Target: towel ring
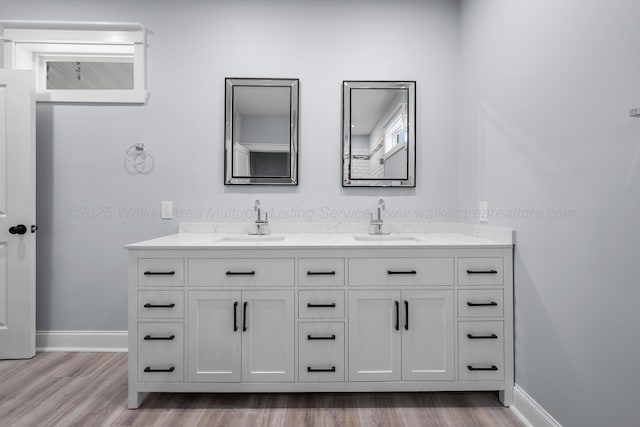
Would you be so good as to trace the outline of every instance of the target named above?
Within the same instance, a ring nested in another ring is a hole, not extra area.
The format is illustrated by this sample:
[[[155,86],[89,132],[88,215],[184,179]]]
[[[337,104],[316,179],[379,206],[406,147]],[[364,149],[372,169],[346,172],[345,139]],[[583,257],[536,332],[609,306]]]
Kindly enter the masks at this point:
[[[137,174],[145,173],[147,161],[150,160],[151,165],[153,162],[153,157],[146,151],[144,147],[144,143],[135,143],[129,147],[126,153],[126,161]]]

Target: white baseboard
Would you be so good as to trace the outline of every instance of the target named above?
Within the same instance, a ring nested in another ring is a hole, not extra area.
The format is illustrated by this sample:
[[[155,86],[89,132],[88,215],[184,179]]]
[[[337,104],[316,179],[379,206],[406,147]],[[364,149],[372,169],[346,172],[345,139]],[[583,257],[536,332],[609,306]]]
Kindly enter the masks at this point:
[[[550,414],[520,387],[516,384],[514,387],[513,402],[510,408],[528,427],[562,427],[560,423],[555,420]]]
[[[128,352],[128,331],[36,331],[36,351],[41,352],[52,352],[56,351],[65,352]]]

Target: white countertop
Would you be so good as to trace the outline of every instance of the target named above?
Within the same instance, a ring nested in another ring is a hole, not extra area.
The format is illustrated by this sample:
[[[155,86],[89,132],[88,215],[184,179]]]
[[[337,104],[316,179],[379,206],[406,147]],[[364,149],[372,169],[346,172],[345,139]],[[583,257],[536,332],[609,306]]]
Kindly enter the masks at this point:
[[[484,248],[500,248],[511,247],[513,243],[505,240],[500,241],[458,233],[395,233],[379,236],[373,236],[363,233],[275,233],[264,236],[256,236],[239,233],[182,232],[179,233],[127,245],[127,249],[223,249],[272,248],[285,249],[308,248],[374,248],[379,247],[402,248],[459,248],[463,247]]]

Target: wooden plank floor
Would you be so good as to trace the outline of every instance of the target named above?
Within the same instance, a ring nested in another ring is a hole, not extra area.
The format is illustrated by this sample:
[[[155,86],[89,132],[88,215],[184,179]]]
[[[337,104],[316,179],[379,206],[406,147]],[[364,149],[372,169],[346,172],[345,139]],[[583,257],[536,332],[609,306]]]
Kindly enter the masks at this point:
[[[32,360],[0,361],[0,427],[89,426],[217,426],[223,427],[285,426],[289,427],[376,426],[384,427],[407,426],[523,426],[513,413],[501,406],[495,393],[484,392],[412,393],[366,393],[258,394],[203,394],[151,393],[147,395],[141,409],[127,410],[127,355],[123,353],[40,353]]]

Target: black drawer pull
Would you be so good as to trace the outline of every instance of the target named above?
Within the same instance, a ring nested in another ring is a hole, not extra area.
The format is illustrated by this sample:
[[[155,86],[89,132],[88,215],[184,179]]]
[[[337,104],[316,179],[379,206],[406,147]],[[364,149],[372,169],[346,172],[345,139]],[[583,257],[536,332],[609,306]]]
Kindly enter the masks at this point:
[[[336,275],[336,272],[334,271],[329,271],[323,272],[317,271],[319,272],[311,271],[307,271],[307,275]]]
[[[395,330],[399,332],[400,328],[399,324],[400,320],[399,321],[400,314],[399,301],[395,301],[395,308],[396,312],[395,321]]]
[[[307,307],[310,308],[334,308],[336,307],[336,303],[318,304],[311,303],[307,303]]]
[[[237,301],[235,301],[233,305],[234,309],[233,320],[234,323],[233,330],[235,333],[238,329],[237,320],[237,309],[239,302]]]
[[[243,304],[243,326],[242,331],[245,332],[247,331],[247,309],[248,303],[246,300]]]
[[[168,271],[164,272],[156,271],[145,271],[143,274],[147,276],[159,275],[162,276],[170,276],[175,275],[175,271]]]
[[[409,330],[409,302],[406,300],[404,300],[405,312],[405,324],[404,326],[405,330]]]
[[[307,338],[309,340],[334,340],[336,339],[336,335],[333,335],[333,334],[329,336],[316,336],[308,335]]]
[[[499,369],[494,365],[493,365],[490,367],[482,367],[478,368],[471,366],[473,365],[468,365],[467,367],[469,371],[496,371]]]
[[[467,334],[467,337],[470,339],[496,339],[499,337],[495,334],[487,335],[477,335]]]
[[[174,371],[175,369],[175,367],[171,366],[171,367],[164,369],[154,369],[150,367],[146,367],[144,370],[144,372],[149,373],[153,373],[162,372],[169,373]]]
[[[171,335],[166,337],[155,337],[150,335],[146,335],[144,338],[144,340],[168,340],[170,341],[175,339],[175,335]]]
[[[166,304],[156,304],[146,303],[145,305],[144,303],[144,308],[171,308],[175,307],[175,305],[174,303]]]
[[[248,275],[253,276],[257,273],[254,271],[239,272],[231,271],[226,271],[225,275],[229,276]]]
[[[389,275],[416,275],[418,271],[414,270],[402,271],[398,271],[388,270],[387,273]]]
[[[497,306],[498,304],[497,302],[493,301],[486,303],[481,303],[467,302],[467,305],[470,307],[489,306]]]
[[[493,269],[491,270],[466,270],[467,274],[496,274],[499,272]]]
[[[336,372],[336,368],[337,367],[333,366],[330,368],[313,368],[309,366],[307,368],[307,372]]]

